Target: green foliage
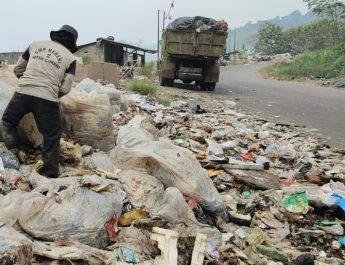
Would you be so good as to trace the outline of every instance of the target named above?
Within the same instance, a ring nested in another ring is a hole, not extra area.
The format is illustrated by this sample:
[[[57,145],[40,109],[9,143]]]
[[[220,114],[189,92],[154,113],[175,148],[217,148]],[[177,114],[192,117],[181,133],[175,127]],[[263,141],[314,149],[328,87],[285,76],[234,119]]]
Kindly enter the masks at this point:
[[[82,59],[83,65],[87,65],[92,63],[92,58],[88,56],[83,56]]]
[[[127,80],[127,84],[130,90],[136,93],[138,93],[143,95],[156,96],[156,92],[157,88],[156,87],[152,82],[144,80]]]
[[[289,38],[291,42],[291,52],[295,54],[301,53],[305,51],[313,51],[322,50],[335,45],[341,43],[345,40],[345,23],[339,23],[339,30],[340,34],[337,40],[334,39],[333,28],[333,24],[330,20],[324,19],[323,20],[319,20],[311,24],[305,26],[292,29],[286,31],[286,34],[290,36]]]
[[[338,40],[340,36],[339,28],[339,24],[341,20],[345,19],[345,4],[343,1],[339,0],[304,0],[302,1],[306,2],[308,6],[315,14],[322,15],[331,21],[332,21],[332,28],[333,40]]]
[[[260,52],[266,55],[273,55],[279,53],[284,53],[288,52],[294,54],[300,54],[306,51],[319,51],[345,42],[345,22],[339,22],[338,27],[339,36],[334,39],[334,26],[332,21],[327,19],[321,19],[307,25],[289,29],[285,31],[275,30],[270,26],[269,33],[278,35],[274,38],[267,34],[266,35],[262,34],[257,37],[259,37],[256,48],[257,48],[257,52]],[[281,46],[273,49],[268,45],[271,38],[284,40],[279,42],[277,40],[275,43]]]
[[[286,35],[281,27],[276,25],[269,22],[267,22],[260,26],[258,34],[258,38],[254,48],[256,51],[265,55],[272,55],[284,53],[288,52],[291,50],[289,41],[287,41]]]
[[[297,57],[295,60],[289,63],[283,62],[278,63],[268,67],[263,70],[263,73],[269,76],[272,76],[276,78],[285,80],[304,79],[328,79],[341,77],[345,77],[345,45],[339,45],[334,47],[328,48],[323,51],[306,52]]]
[[[344,1],[336,0],[302,0],[307,3],[309,9],[310,9],[315,13],[320,15],[324,15],[331,19],[344,18],[345,16],[345,3],[342,2]]]

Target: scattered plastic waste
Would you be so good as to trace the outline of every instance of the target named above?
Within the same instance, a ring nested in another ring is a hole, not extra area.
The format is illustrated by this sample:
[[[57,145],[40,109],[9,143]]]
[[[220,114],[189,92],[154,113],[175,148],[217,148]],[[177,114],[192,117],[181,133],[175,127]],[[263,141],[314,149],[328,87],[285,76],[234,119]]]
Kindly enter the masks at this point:
[[[201,108],[200,105],[196,105],[196,106],[192,108],[192,112],[196,114],[203,114],[208,112],[206,110]]]
[[[289,211],[293,213],[295,213],[306,214],[308,211],[308,200],[307,195],[304,191],[303,193],[297,193],[285,198],[284,197],[283,203],[284,207]]]
[[[162,105],[154,98],[116,90],[114,86],[86,81],[73,89],[69,99],[62,99],[61,105],[66,128],[61,143],[61,175],[56,180],[47,179],[34,172],[42,165],[42,159],[38,148],[19,153],[21,164],[15,155],[4,148],[0,155],[0,240],[6,244],[7,257],[13,258],[20,253],[44,264],[64,260],[74,264],[154,264],[170,257],[179,264],[189,264],[203,258],[205,264],[321,264],[343,264],[345,243],[343,222],[345,217],[345,149],[328,146],[313,138],[309,129],[280,123],[274,123],[238,112],[235,101],[227,103],[216,95],[209,98],[207,94],[198,95],[196,91],[177,91],[178,96],[170,96],[174,89],[162,91],[170,98],[183,98],[183,101],[173,101],[167,106]],[[194,247],[199,238],[207,239],[207,249]],[[39,137],[32,134],[31,138],[39,148]],[[5,249],[0,246],[0,258]],[[153,244],[151,237],[159,243]]]

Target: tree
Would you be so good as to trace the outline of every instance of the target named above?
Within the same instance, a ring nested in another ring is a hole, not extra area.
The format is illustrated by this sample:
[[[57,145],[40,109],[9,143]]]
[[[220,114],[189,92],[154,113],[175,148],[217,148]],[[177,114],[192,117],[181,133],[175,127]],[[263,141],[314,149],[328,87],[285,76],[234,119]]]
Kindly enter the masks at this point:
[[[345,19],[345,4],[343,1],[339,0],[302,0],[307,3],[309,9],[311,9],[313,13],[325,16],[333,22],[334,40],[335,41],[339,40],[339,34],[340,36],[339,27],[339,22],[341,19]]]
[[[260,26],[258,33],[257,41],[254,47],[256,51],[261,53],[265,55],[273,55],[278,54],[285,53],[290,51],[290,43],[283,31],[282,27],[269,22],[266,22]]]

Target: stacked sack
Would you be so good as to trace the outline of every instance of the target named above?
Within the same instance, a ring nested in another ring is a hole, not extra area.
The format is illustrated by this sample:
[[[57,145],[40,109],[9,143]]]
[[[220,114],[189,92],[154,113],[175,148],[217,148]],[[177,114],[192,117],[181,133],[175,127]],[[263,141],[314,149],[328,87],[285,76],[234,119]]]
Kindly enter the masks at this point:
[[[63,130],[67,137],[72,139],[79,144],[89,145],[97,149],[104,151],[110,151],[114,146],[115,142],[113,132],[112,115],[113,111],[118,112],[121,110],[121,93],[111,86],[104,86],[89,79],[85,79],[74,88],[72,90],[69,94],[60,99],[60,106],[64,123]]]

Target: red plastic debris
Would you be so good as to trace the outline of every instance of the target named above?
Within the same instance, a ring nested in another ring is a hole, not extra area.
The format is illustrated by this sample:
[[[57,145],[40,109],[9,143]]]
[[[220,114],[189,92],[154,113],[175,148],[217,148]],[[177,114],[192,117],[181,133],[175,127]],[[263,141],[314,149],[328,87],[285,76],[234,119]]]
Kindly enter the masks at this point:
[[[113,215],[111,219],[104,224],[105,227],[108,233],[109,238],[111,242],[117,241],[116,240],[117,235],[115,227],[117,223],[118,219],[117,219],[116,215]]]
[[[295,182],[294,179],[285,179],[281,180],[281,183],[286,186],[290,186],[291,185]]]
[[[197,206],[197,202],[196,200],[189,197],[185,195],[184,196],[184,197],[187,202],[187,203],[191,209],[193,209]]]
[[[247,153],[241,154],[241,157],[247,160],[253,160],[254,159],[252,153],[248,152]]]

